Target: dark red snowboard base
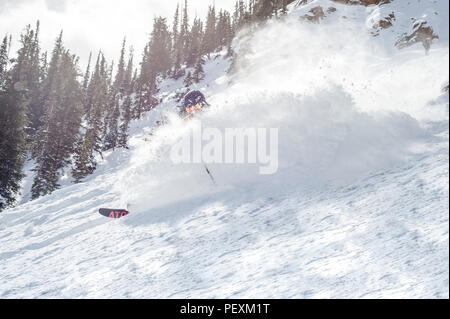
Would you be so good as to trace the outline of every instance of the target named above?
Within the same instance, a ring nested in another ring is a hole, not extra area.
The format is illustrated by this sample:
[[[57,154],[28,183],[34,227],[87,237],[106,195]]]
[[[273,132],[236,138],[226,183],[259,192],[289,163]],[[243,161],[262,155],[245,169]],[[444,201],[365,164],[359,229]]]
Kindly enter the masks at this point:
[[[101,208],[99,211],[100,214],[106,217],[116,219],[121,218],[130,214],[128,211],[120,209],[109,209]]]

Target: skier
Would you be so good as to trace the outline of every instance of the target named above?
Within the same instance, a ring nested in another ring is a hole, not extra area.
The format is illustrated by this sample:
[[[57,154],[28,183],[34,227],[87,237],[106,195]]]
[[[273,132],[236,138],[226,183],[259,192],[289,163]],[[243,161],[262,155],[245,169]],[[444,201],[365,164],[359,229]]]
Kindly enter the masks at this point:
[[[192,119],[196,113],[203,111],[205,107],[209,107],[210,106],[207,102],[204,94],[199,91],[195,90],[190,92],[185,96],[184,101],[183,108],[181,112],[181,116],[186,120]],[[211,179],[213,184],[217,186],[215,179],[208,166],[204,162],[203,164],[204,168]]]
[[[207,106],[210,106],[207,102],[205,97],[204,94],[199,91],[195,90],[190,92],[185,96],[182,110],[181,111],[181,116],[184,118],[188,119],[193,117],[195,113],[200,112]]]

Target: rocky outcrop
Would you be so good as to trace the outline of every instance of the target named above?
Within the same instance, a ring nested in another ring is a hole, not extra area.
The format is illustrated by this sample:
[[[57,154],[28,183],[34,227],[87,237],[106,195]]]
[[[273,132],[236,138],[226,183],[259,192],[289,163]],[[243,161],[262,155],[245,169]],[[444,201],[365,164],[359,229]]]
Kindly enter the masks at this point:
[[[438,11],[443,9],[436,9],[429,4],[423,4],[414,2],[408,3],[407,8],[402,8],[401,3],[402,0],[331,0],[325,1],[301,0],[297,0],[297,4],[300,19],[306,21],[313,23],[319,23],[324,22],[331,16],[343,19],[351,19],[365,23],[366,30],[374,37],[382,37],[388,41],[391,45],[401,49],[417,44],[422,44],[427,54],[436,39],[439,39],[439,22]],[[344,6],[356,8],[353,10],[344,10]],[[351,16],[342,15],[348,11]],[[367,9],[359,7],[364,5]],[[352,12],[358,13],[353,16]]]
[[[306,20],[315,23],[319,23],[321,19],[325,18],[325,14],[322,7],[320,6],[319,6],[312,8],[306,15],[299,17],[303,20]]]
[[[331,0],[331,1],[342,4],[353,5],[361,5],[366,6],[377,5],[381,5],[386,4],[391,2],[391,0]]]
[[[372,25],[373,31],[371,32],[373,36],[379,36],[381,31],[385,30],[386,29],[391,28],[396,20],[395,13],[393,12],[392,11],[389,15],[383,18],[382,18]]]
[[[302,16],[300,16],[300,19],[314,23],[318,23],[328,15],[332,14],[338,10],[334,7],[328,7],[326,10],[327,15],[325,13],[324,9],[320,6],[316,6],[308,11],[308,13]],[[302,0],[306,3],[307,0]]]
[[[378,29],[387,29],[393,26],[393,22],[396,20],[394,12],[393,12],[388,15],[388,16],[384,18],[379,20],[373,27],[373,28]]]
[[[396,43],[395,45],[400,49],[413,45],[417,43],[422,43],[426,51],[428,52],[434,39],[439,39],[439,36],[436,35],[432,27],[428,25],[427,21],[421,20],[416,20],[413,25],[413,30],[410,34],[406,33],[403,34]]]

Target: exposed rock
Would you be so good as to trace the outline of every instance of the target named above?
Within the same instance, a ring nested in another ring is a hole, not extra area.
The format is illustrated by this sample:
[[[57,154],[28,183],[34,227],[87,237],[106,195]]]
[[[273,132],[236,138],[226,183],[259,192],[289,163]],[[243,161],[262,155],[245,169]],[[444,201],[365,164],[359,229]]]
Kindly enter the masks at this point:
[[[417,43],[422,43],[427,53],[430,50],[433,39],[439,39],[439,36],[435,35],[432,27],[428,25],[427,21],[421,20],[416,20],[413,26],[413,32],[410,34],[404,33],[396,43],[395,45],[400,49],[408,47]]]
[[[312,8],[307,14],[299,18],[315,23],[319,23],[321,18],[322,20],[325,16],[325,14],[322,7],[321,6],[317,6],[317,7]]]
[[[381,5],[386,4],[391,2],[391,0],[330,0],[332,1],[343,4],[352,5],[361,5],[366,6],[377,5]]]
[[[337,11],[337,9],[333,7],[329,7],[327,10],[328,15],[329,14]]]
[[[386,17],[382,19],[381,19],[375,24],[373,26],[374,29],[387,29],[393,26],[393,21],[395,21],[396,20],[394,12],[392,12]]]

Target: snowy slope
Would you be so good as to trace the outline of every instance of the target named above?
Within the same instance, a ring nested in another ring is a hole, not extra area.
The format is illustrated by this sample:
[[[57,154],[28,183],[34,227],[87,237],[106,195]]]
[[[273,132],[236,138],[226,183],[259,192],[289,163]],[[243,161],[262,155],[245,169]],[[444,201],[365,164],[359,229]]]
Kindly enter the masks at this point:
[[[408,166],[373,175],[348,187],[317,192],[290,192],[272,197],[258,195],[251,192],[226,192],[166,206],[119,222],[104,220],[93,213],[97,206],[114,199],[101,188],[85,190],[77,189],[65,193],[66,200],[50,200],[25,208],[7,217],[8,227],[2,231],[2,240],[7,239],[7,250],[0,255],[3,269],[1,289],[3,298],[23,297],[130,298],[215,298],[232,297],[238,298],[275,297],[294,298],[383,297],[448,298],[448,204],[442,198],[448,196],[448,149],[443,143],[432,153],[412,161]]]
[[[420,46],[422,38],[430,37],[435,45],[441,44],[448,45],[449,35],[448,21],[449,2],[445,0],[411,0],[407,1],[401,0],[299,0],[291,5],[291,15],[317,23],[337,23],[354,22],[355,32],[366,32],[372,35],[378,43],[388,48],[408,46]],[[411,38],[406,42],[407,37]]]
[[[421,47],[413,46],[400,51],[389,50],[368,32],[357,32],[361,22],[309,24],[299,22],[295,4],[287,21],[270,22],[250,37],[244,31],[234,44],[241,57],[237,62],[237,72],[232,78],[224,74],[230,63],[221,53],[206,62],[206,79],[196,87],[204,91],[213,107],[202,119],[185,123],[172,114],[176,108],[175,93],[182,90],[182,80],[162,82],[160,97],[164,102],[131,128],[130,150],[108,152],[95,174],[79,185],[72,185],[69,178],[63,181],[63,188],[51,195],[24,204],[0,214],[0,238],[3,244],[0,250],[0,297],[5,298],[232,298],[386,298],[401,297],[424,298],[449,298],[449,284],[449,167],[448,128],[449,96],[440,88],[448,82],[448,43],[439,42],[426,56]],[[279,169],[276,175],[260,176],[255,165],[210,165],[219,186],[214,187],[201,165],[174,165],[167,156],[171,146],[191,128],[199,126],[223,129],[229,127],[276,127],[280,128]],[[120,220],[110,220],[98,215],[98,207],[123,207],[131,205],[132,214]],[[167,119],[165,127],[155,129],[155,122]],[[344,6],[356,14],[361,6]]]

